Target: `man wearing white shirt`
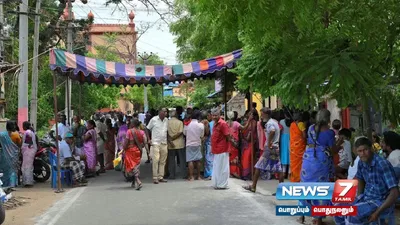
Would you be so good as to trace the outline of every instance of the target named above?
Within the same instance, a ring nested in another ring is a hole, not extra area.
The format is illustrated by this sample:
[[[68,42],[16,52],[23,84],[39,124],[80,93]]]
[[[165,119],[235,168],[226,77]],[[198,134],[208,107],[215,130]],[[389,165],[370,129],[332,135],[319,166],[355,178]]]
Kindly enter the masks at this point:
[[[399,167],[400,169],[400,150],[398,149],[394,149],[396,150],[393,150],[390,154],[387,159],[392,165],[394,167]]]
[[[138,117],[139,121],[143,124],[145,123],[145,119],[146,115],[143,113],[139,113]]]
[[[65,125],[65,121],[66,121],[65,115],[59,114],[58,113],[57,121],[58,139],[60,141],[64,139],[67,132],[69,132],[69,128]],[[51,137],[55,139],[56,129],[56,124],[54,124],[49,134],[50,134]]]
[[[159,115],[152,118],[146,128],[151,132],[151,148],[153,152],[153,163],[152,167],[153,175],[153,184],[157,184],[160,182],[168,182],[164,179],[165,167],[168,153],[167,138],[168,120],[166,117],[166,112],[167,112],[166,108],[163,108],[159,111]],[[149,135],[146,129],[146,135],[150,141]]]
[[[399,167],[400,169],[400,135],[392,131],[385,131],[383,135],[384,137],[381,143],[381,147],[388,157],[387,156],[387,160],[391,163],[393,167]]]
[[[354,178],[357,173],[358,164],[360,160],[359,156],[357,156],[353,163],[349,166],[347,179],[351,180],[354,179]]]
[[[387,159],[393,167],[398,178],[400,177],[400,135],[392,131],[387,131],[383,133],[384,138],[381,142],[381,146],[383,150],[386,154],[388,156]],[[399,182],[399,187],[400,185],[400,180]]]
[[[190,123],[184,127],[184,134],[186,137],[186,161],[188,164],[189,169],[189,173],[188,180],[193,181],[194,164],[196,164],[197,170],[197,175],[196,179],[199,180],[200,178],[200,170],[202,155],[201,151],[202,139],[204,136],[204,124],[199,122],[198,120],[200,117],[200,111],[196,110],[192,114]]]

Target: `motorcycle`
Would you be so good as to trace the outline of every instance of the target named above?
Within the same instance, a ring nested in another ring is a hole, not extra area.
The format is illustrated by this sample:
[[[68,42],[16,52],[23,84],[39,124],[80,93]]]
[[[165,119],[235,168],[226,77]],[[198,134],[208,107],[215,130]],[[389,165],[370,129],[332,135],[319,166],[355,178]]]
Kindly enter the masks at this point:
[[[43,182],[47,181],[50,177],[51,175],[51,171],[49,154],[51,151],[54,155],[56,152],[56,146],[54,141],[51,137],[47,136],[44,137],[44,138],[39,141],[39,149],[35,155],[34,164],[34,180],[38,182]]]

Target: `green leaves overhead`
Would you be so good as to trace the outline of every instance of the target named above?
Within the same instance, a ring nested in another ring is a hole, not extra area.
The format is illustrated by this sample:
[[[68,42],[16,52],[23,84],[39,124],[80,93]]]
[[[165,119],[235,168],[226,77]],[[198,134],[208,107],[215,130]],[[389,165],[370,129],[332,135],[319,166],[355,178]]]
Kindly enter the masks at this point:
[[[175,7],[176,13],[180,19],[174,23],[171,24],[170,31],[177,36],[176,41],[178,48],[179,46],[178,57],[182,62],[189,62],[215,56],[241,48],[242,46],[238,38],[237,25],[238,23],[235,24],[235,15],[229,13],[229,16],[233,19],[232,23],[225,23],[213,15],[213,10],[218,11],[218,9],[207,6],[201,3],[209,1],[183,0],[177,0],[175,3]]]
[[[140,108],[144,106],[144,86],[135,86],[124,89],[127,91],[124,95],[124,99],[130,101],[134,106],[135,110],[140,110]],[[150,108],[158,109],[163,103],[163,91],[162,86],[158,85],[154,86],[147,85],[147,93],[148,103]],[[143,59],[147,59],[147,65],[164,65],[164,63],[159,56],[154,54],[152,55],[146,54],[139,58],[139,64],[144,64]]]
[[[221,98],[207,98],[208,95],[213,93],[215,92],[214,81],[212,80],[195,80],[194,83],[194,91],[189,94],[190,99],[190,103],[195,107],[202,108],[211,108],[217,101],[221,101]]]
[[[337,99],[340,106],[359,103],[361,99],[372,99],[376,105],[384,104],[380,91],[394,80],[399,81],[398,73],[400,54],[399,42],[400,28],[400,4],[392,0],[375,1],[355,0],[350,1],[332,0],[315,1],[311,0],[300,1],[292,0],[273,1],[243,0],[179,0],[178,5],[186,10],[184,16],[170,28],[177,37],[177,43],[180,48],[180,56],[184,59],[200,58],[199,55],[206,56],[211,51],[219,51],[218,54],[232,50],[228,47],[243,48],[244,54],[235,71],[239,76],[237,83],[239,89],[245,90],[250,86],[265,96],[276,95],[280,97],[284,104],[305,108],[316,103],[317,99],[328,96]],[[200,27],[208,26],[206,30],[198,31]],[[398,113],[388,109],[388,113]]]
[[[381,105],[381,110],[384,118],[385,118],[393,124],[396,125],[400,124],[400,88],[397,86],[389,86],[381,91],[379,100],[382,104]]]
[[[162,107],[172,108],[176,108],[177,106],[186,107],[187,103],[187,100],[185,98],[181,98],[173,96],[164,96],[164,101],[162,105],[164,106]]]

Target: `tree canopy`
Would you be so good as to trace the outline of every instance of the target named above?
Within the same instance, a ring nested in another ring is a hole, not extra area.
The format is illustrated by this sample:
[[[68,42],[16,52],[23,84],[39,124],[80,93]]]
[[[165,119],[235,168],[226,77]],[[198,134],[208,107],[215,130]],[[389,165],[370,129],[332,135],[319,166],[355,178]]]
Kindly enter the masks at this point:
[[[189,94],[190,99],[190,103],[195,107],[202,108],[210,108],[217,102],[221,100],[220,98],[207,98],[208,95],[214,93],[215,89],[214,84],[214,80],[195,80],[194,83],[194,91]]]
[[[177,0],[175,3],[175,13],[180,19],[170,25],[170,30],[176,37],[176,43],[179,48],[178,51],[178,57],[181,61],[188,62],[195,61],[233,51],[239,49],[243,46],[239,39],[239,35],[236,20],[234,14],[229,14],[225,20],[229,20],[231,23],[225,23],[213,17],[211,11],[215,10],[215,14],[218,14],[218,10],[201,3],[195,0]]]
[[[140,108],[144,106],[144,86],[135,86],[126,88],[126,93],[124,94],[124,98],[129,101],[133,104],[136,110],[140,110]],[[163,89],[161,85],[151,86],[150,85],[146,87],[147,89],[147,96],[148,100],[149,108],[157,108],[162,105],[163,99]],[[146,64],[151,65],[164,65],[164,61],[160,59],[159,55],[153,54],[152,55],[145,53],[140,57],[138,57],[139,64],[145,64],[143,59],[147,59]]]
[[[187,102],[185,98],[181,98],[173,96],[164,96],[163,102],[162,106],[164,107],[171,108],[176,108],[177,106],[186,107],[187,103],[186,105]]]
[[[179,19],[170,24],[170,30],[176,37],[175,41],[178,47],[177,56],[181,62],[188,62],[200,60],[207,58],[234,51],[243,47],[243,43],[239,39],[238,24],[234,14],[230,14],[228,19],[231,23],[225,23],[216,19],[209,11],[215,10],[202,4],[195,0],[176,0],[174,6],[174,13]],[[230,76],[225,80],[220,76],[216,78],[221,81],[222,86],[227,86],[227,90],[233,90],[236,79],[235,76]]]
[[[171,30],[177,37],[176,42],[179,48],[179,56],[183,58],[206,56],[212,51],[226,52],[230,47],[243,48],[244,54],[235,71],[240,76],[237,85],[242,91],[252,86],[254,91],[260,92],[265,96],[276,95],[280,97],[284,104],[304,108],[314,104],[319,99],[326,96],[336,99],[341,107],[370,100],[377,106],[383,106],[388,99],[393,99],[398,95],[396,91],[385,91],[385,97],[381,92],[394,82],[398,83],[400,22],[397,16],[400,12],[400,6],[397,2],[389,0],[379,1],[365,1],[361,0],[347,1],[304,1],[286,0],[282,1],[228,0],[206,0],[202,1],[178,0],[177,6],[183,13],[179,20],[171,26]],[[385,111],[386,118],[398,123],[399,117],[396,110]]]

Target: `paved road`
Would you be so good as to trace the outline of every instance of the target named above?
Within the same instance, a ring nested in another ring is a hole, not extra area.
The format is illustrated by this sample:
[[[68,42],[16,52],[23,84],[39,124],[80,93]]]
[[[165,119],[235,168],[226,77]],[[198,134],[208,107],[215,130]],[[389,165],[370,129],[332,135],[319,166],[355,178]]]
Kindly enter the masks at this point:
[[[275,217],[275,211],[274,198],[259,194],[248,193],[242,190],[243,181],[233,179],[229,180],[230,190],[215,190],[210,187],[210,181],[199,181],[189,182],[182,180],[170,180],[167,184],[151,184],[151,165],[142,163],[141,167],[143,186],[141,192],[130,188],[130,183],[125,183],[121,172],[112,171],[91,180],[87,187],[72,189],[58,202],[43,215],[36,219],[37,225],[138,225],[234,225],[252,224],[250,225],[280,224],[285,223],[285,225],[297,224],[294,218],[282,217]]]

